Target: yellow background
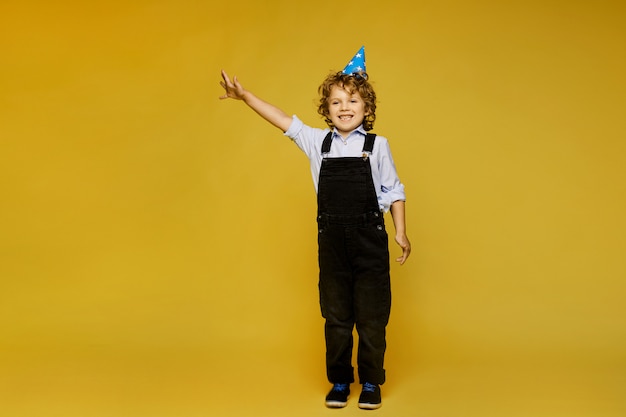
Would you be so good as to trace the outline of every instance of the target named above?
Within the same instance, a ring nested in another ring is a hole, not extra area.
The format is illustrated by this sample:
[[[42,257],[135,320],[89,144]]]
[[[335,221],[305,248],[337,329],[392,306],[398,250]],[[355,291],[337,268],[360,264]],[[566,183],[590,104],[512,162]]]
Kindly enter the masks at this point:
[[[626,219],[626,46],[625,5],[619,1],[419,1],[299,2],[281,0],[226,2],[157,0],[77,2],[4,1],[0,6],[0,405],[2,416],[151,416],[280,416],[361,415],[353,398],[346,410],[326,410],[322,323],[317,302],[315,198],[306,157],[287,139],[239,102],[218,100],[220,68],[238,75],[245,87],[311,125],[324,126],[315,109],[317,87],[328,72],[340,70],[360,46],[365,44],[369,74],[380,98],[375,131],[388,137],[408,195],[407,220],[414,251],[406,266],[392,265],[394,303],[388,337],[388,383],[383,387],[384,405],[377,416],[626,416]]]

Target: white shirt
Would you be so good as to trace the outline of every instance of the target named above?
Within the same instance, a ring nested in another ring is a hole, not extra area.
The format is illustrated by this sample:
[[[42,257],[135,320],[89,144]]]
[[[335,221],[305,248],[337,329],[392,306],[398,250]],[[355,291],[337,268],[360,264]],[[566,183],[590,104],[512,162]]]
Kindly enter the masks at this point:
[[[378,200],[379,206],[382,211],[387,212],[393,202],[400,200],[405,201],[404,185],[399,180],[392,157],[388,141],[385,137],[377,135],[372,153],[369,158],[371,166],[372,176]],[[316,192],[318,188],[318,182],[322,159],[321,149],[323,141],[330,129],[323,129],[313,128],[304,124],[295,114],[293,120],[285,135],[292,139],[297,146],[306,154],[310,161],[311,172]],[[335,130],[333,134],[333,140],[328,158],[347,157],[361,157],[366,133],[362,126],[349,134],[345,141]]]

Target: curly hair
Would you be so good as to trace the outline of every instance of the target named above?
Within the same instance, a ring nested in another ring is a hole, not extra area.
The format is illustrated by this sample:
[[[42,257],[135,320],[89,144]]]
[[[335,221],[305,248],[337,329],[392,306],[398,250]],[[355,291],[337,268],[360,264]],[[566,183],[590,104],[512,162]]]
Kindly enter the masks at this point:
[[[359,93],[364,102],[366,115],[363,122],[363,127],[366,131],[370,131],[373,127],[376,117],[375,113],[376,107],[376,95],[373,88],[369,82],[367,74],[363,72],[356,75],[345,74],[341,71],[327,76],[323,83],[319,86],[318,90],[320,97],[318,112],[325,120],[330,129],[335,128],[330,119],[328,101],[332,87],[337,86],[346,90],[351,94]]]

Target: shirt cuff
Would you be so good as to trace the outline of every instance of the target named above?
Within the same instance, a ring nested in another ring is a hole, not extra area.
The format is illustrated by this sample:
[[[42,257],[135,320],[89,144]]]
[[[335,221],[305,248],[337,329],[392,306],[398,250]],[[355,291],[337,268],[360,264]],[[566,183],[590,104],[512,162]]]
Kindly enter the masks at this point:
[[[297,136],[300,132],[302,129],[304,125],[302,121],[295,115],[293,115],[292,118],[292,122],[287,130],[284,134],[286,136],[292,139],[293,140],[295,140]]]
[[[388,212],[392,204],[396,201],[406,201],[406,196],[404,190],[404,184],[400,184],[393,189],[386,192],[382,192],[379,200],[379,204],[381,205],[384,212]]]

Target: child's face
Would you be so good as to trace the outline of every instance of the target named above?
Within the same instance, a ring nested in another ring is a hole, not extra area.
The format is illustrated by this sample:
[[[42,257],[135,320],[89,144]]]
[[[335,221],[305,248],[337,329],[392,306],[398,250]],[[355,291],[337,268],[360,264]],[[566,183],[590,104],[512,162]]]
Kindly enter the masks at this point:
[[[351,94],[342,87],[335,85],[331,89],[328,101],[328,107],[330,119],[337,130],[343,136],[347,135],[362,124],[364,119],[367,114],[365,111],[365,103],[358,92]]]

